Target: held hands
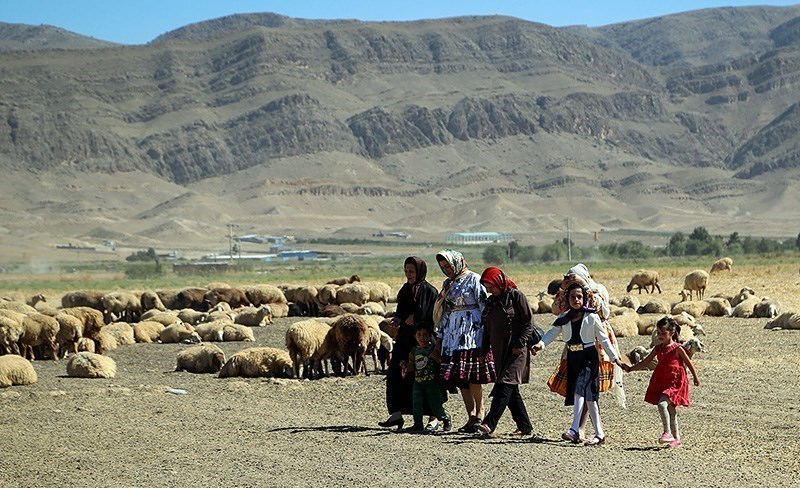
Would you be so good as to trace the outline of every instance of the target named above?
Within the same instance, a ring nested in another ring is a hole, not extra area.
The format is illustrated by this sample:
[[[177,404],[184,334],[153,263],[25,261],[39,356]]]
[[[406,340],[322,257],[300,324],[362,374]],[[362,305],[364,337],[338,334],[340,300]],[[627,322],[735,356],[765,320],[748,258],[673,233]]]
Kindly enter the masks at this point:
[[[530,350],[531,354],[535,356],[538,352],[542,350],[544,346],[542,342],[540,340],[540,342],[531,346]]]

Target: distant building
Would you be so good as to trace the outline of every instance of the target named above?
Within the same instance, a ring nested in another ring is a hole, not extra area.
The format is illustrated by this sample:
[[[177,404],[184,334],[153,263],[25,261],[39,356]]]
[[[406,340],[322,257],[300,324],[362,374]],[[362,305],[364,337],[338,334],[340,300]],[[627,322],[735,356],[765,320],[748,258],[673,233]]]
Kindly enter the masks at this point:
[[[489,232],[466,232],[462,233],[453,233],[447,235],[446,240],[447,244],[470,245],[496,243],[505,243],[513,240],[513,235],[509,233]]]

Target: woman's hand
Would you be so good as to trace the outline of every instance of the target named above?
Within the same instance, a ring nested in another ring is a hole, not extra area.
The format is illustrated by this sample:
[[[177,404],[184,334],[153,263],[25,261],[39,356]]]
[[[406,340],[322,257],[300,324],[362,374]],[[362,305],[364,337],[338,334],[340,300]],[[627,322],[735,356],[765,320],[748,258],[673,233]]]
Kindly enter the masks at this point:
[[[694,386],[700,386],[700,384],[699,379],[695,377],[693,382],[694,384]]]
[[[530,350],[531,354],[535,356],[538,352],[542,350],[544,346],[542,342],[540,340],[540,342],[531,346]]]

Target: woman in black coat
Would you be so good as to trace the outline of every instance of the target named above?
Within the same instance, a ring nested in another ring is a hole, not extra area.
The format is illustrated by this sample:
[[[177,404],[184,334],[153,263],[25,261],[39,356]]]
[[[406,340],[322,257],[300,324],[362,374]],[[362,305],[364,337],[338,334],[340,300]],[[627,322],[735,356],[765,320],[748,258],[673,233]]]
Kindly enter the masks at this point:
[[[386,402],[389,419],[378,424],[383,427],[397,426],[400,430],[404,423],[403,414],[412,414],[412,391],[414,376],[410,373],[403,377],[404,367],[412,347],[415,343],[415,327],[419,324],[428,324],[433,330],[433,308],[438,293],[437,289],[426,280],[427,266],[424,260],[415,256],[409,256],[404,263],[404,271],[407,281],[398,292],[396,312],[391,324],[397,328],[392,356],[387,372],[386,387]]]

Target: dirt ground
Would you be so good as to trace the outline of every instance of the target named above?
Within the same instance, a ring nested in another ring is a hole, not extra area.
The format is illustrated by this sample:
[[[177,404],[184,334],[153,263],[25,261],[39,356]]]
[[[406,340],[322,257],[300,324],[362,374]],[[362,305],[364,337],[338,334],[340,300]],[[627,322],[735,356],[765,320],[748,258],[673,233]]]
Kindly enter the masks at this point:
[[[539,440],[520,439],[505,435],[484,441],[467,434],[416,435],[379,428],[376,422],[385,418],[383,374],[311,381],[227,378],[173,371],[177,352],[188,346],[175,344],[139,344],[124,346],[108,353],[118,364],[117,378],[92,380],[65,377],[65,361],[36,361],[37,384],[0,390],[0,485],[21,487],[70,486],[251,486],[390,485],[415,481],[441,486],[467,482],[476,485],[570,484],[575,486],[627,484],[662,486],[794,486],[800,469],[800,447],[796,431],[800,418],[797,404],[799,331],[763,331],[764,319],[704,318],[706,352],[694,357],[702,385],[692,390],[692,406],[679,412],[685,446],[681,450],[658,449],[655,441],[661,431],[655,407],[642,401],[650,373],[641,371],[626,376],[628,408],[623,410],[607,395],[600,402],[609,441],[601,449],[569,445],[558,438],[570,420],[570,410],[543,384],[556,363],[559,348],[549,348],[533,360],[532,382],[521,389]],[[283,346],[284,332],[294,317],[255,330],[256,343],[223,343],[226,356],[251,345]],[[447,405],[457,427],[465,421],[462,401],[452,395]],[[648,343],[649,337],[621,338],[622,350]],[[497,432],[509,433],[514,427],[506,412]],[[547,324],[552,317],[541,314],[537,322]],[[170,388],[187,390],[183,395],[168,393]]]
[[[485,440],[466,434],[417,435],[380,428],[376,423],[385,418],[383,374],[309,381],[257,378],[226,378],[173,371],[177,352],[189,346],[176,344],[133,344],[108,352],[118,365],[117,378],[92,380],[66,377],[66,361],[36,360],[37,384],[0,389],[0,487],[99,486],[112,487],[153,486],[323,486],[423,484],[445,486],[467,483],[477,486],[527,485],[746,486],[795,486],[800,472],[800,408],[797,403],[800,331],[764,331],[767,319],[701,318],[707,350],[694,357],[702,386],[691,389],[692,406],[679,411],[684,448],[659,450],[655,442],[661,432],[656,407],[643,401],[650,374],[645,371],[626,374],[627,409],[621,409],[609,395],[600,400],[608,441],[601,449],[570,445],[559,439],[569,424],[572,411],[544,385],[556,364],[560,348],[550,347],[533,359],[531,383],[521,388],[537,437],[521,439],[506,435],[515,428],[507,411],[498,427],[500,438]],[[710,291],[732,293],[745,284],[781,300],[786,308],[799,310],[800,284],[796,266],[739,268],[731,275],[716,278]],[[297,318],[285,318],[255,331],[256,343],[221,343],[227,356],[252,345],[283,347],[285,330]],[[607,270],[599,273],[614,297],[623,294],[630,272]],[[672,296],[686,270],[662,271],[663,297]],[[466,419],[461,398],[451,396],[446,405],[458,428]],[[529,296],[546,283],[544,277],[519,277],[518,283]],[[649,343],[649,336],[620,338],[622,352]],[[535,320],[546,329],[554,316],[539,314]],[[168,389],[183,389],[185,394],[168,393]]]

